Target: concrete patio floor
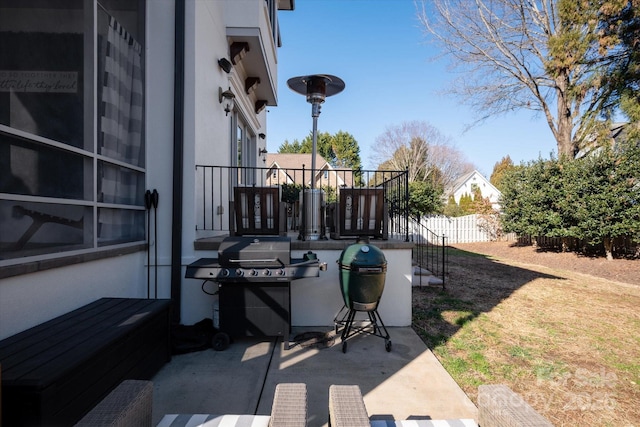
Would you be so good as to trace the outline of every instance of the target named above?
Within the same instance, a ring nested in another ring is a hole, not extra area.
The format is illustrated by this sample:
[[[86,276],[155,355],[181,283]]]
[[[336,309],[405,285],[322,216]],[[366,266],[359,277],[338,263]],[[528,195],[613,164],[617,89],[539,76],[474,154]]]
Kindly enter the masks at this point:
[[[360,386],[371,419],[436,419],[477,418],[477,409],[412,329],[407,328],[388,328],[392,343],[392,352],[386,352],[384,340],[377,336],[359,334],[349,339],[347,352],[343,353],[339,336],[334,338],[332,345],[319,348],[292,341],[287,351],[281,339],[271,338],[237,338],[226,351],[217,352],[211,349],[175,356],[154,376],[153,425],[157,424],[165,413],[246,414],[269,415],[276,383],[301,382],[307,384],[308,402],[308,427],[327,426],[328,404],[328,389],[331,384],[356,384]],[[334,333],[328,328],[296,328],[291,335],[312,331]]]

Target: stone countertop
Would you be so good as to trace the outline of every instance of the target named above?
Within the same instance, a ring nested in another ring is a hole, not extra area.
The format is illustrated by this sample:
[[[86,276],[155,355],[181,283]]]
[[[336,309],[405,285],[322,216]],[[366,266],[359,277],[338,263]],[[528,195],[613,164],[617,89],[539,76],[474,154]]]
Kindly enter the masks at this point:
[[[295,236],[290,235],[291,241],[291,250],[343,250],[348,246],[356,242],[355,238],[335,240],[297,240],[297,232]],[[368,243],[383,250],[388,249],[413,249],[414,243],[396,239],[380,240],[382,239],[371,239]],[[220,235],[222,236],[211,237],[199,239],[194,242],[194,250],[217,250],[222,240],[229,235]],[[257,239],[261,236],[255,236]]]

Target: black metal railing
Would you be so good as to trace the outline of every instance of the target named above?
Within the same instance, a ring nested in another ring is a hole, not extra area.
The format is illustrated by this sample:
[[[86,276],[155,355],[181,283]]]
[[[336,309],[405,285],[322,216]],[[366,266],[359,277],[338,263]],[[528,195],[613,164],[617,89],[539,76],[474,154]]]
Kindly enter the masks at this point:
[[[234,230],[236,219],[233,214],[237,207],[233,197],[238,188],[263,187],[279,187],[279,198],[287,207],[277,215],[286,215],[286,231],[293,231],[299,229],[301,208],[300,191],[311,188],[313,179],[314,188],[323,190],[324,203],[329,207],[339,206],[341,195],[349,192],[343,190],[375,189],[382,190],[385,213],[385,228],[387,237],[409,241],[408,190],[408,175],[406,171],[382,171],[339,169],[325,169],[313,171],[303,166],[299,168],[261,167],[240,167],[196,165],[196,230],[223,232]],[[324,209],[325,221],[330,230],[334,225],[331,208]]]
[[[417,276],[419,281],[419,286],[423,286],[423,280],[427,281],[429,275],[439,278],[442,282],[442,288],[445,289],[445,279],[448,272],[448,262],[447,239],[445,235],[438,235],[430,230],[418,221],[412,218],[411,223],[412,230],[411,239],[415,244],[412,255],[413,262],[419,269]]]

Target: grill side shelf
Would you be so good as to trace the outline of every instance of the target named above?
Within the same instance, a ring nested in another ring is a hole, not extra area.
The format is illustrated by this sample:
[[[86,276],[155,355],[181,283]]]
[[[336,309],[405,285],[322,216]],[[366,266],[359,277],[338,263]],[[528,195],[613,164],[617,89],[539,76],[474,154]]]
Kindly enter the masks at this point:
[[[219,267],[217,259],[213,258],[201,258],[186,266],[185,278],[210,278],[208,272],[213,268]]]

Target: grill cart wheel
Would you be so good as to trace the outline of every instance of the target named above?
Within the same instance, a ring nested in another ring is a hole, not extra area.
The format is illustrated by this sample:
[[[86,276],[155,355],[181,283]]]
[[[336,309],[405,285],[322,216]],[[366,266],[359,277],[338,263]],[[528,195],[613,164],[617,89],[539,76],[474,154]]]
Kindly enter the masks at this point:
[[[385,343],[385,348],[387,352],[390,352],[392,348],[392,342],[390,340],[386,340]]]
[[[228,334],[224,332],[218,332],[213,336],[212,341],[212,346],[215,351],[223,351],[227,349],[229,347],[230,343],[230,338]]]

